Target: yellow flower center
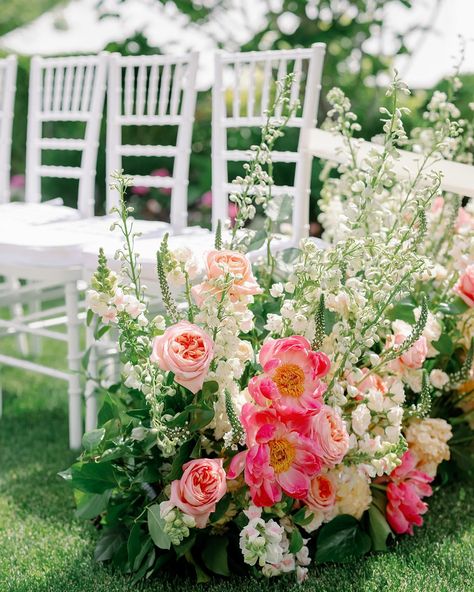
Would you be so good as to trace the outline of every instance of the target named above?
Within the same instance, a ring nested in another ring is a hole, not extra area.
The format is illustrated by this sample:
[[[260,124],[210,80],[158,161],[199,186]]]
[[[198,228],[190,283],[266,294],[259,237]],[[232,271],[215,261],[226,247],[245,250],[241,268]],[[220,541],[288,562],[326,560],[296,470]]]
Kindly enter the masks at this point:
[[[270,464],[277,474],[287,471],[291,465],[296,455],[294,446],[286,440],[273,440],[269,442],[270,452]]]
[[[303,394],[305,377],[303,370],[295,364],[283,364],[277,368],[272,378],[282,395],[297,398]]]

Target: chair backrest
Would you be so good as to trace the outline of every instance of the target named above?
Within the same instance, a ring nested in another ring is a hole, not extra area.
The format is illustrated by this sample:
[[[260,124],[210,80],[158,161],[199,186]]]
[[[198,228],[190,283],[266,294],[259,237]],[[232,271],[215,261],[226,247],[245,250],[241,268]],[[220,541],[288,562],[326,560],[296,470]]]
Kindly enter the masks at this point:
[[[83,217],[94,216],[94,189],[100,126],[103,110],[108,54],[104,52],[97,55],[85,56],[43,58],[36,56],[32,58],[30,71],[27,146],[25,201],[37,203],[41,201],[41,181],[43,177],[78,179],[77,208]],[[48,122],[83,122],[83,137],[59,138],[44,137],[44,125]],[[67,151],[77,151],[81,153],[81,166],[54,166],[42,164],[42,150]]]
[[[446,191],[469,197],[474,197],[474,166],[442,159],[434,159],[424,167],[424,173],[435,172],[441,172],[442,176],[440,189]],[[313,156],[343,164],[347,161],[349,157],[345,148],[345,141],[343,135],[317,129],[310,130],[308,150]],[[425,155],[404,150],[398,150],[400,158],[393,162],[393,170],[402,178],[415,178]],[[383,152],[383,146],[373,142],[357,139],[357,156],[358,164],[362,167],[364,160],[372,150]]]
[[[185,56],[159,55],[131,56],[111,55],[109,71],[107,119],[107,174],[109,178],[112,171],[122,169],[122,157],[163,157],[173,158],[173,170],[171,176],[133,175],[135,186],[169,189],[171,202],[170,207],[170,222],[173,232],[178,233],[187,226],[187,196],[192,133],[196,100],[196,74],[198,59],[198,53],[191,53]],[[174,126],[177,130],[175,145],[165,145],[153,142],[153,145],[131,144],[123,144],[123,130],[124,126],[144,126],[160,128],[164,126]],[[107,210],[117,205],[117,192],[109,190],[107,198]]]
[[[10,199],[10,170],[11,156],[12,128],[14,108],[14,100],[16,84],[17,61],[16,56],[11,55],[4,59],[0,60],[0,203],[7,203]]]
[[[215,229],[218,222],[228,218],[228,196],[236,187],[228,182],[227,173],[228,162],[246,161],[248,157],[247,151],[228,149],[227,129],[232,128],[249,128],[262,126],[266,120],[266,112],[271,106],[274,83],[290,73],[294,73],[290,101],[300,100],[301,109],[289,119],[288,126],[300,129],[297,151],[274,151],[272,157],[273,163],[295,163],[294,185],[290,186],[272,186],[273,195],[288,194],[294,198],[293,221],[293,240],[296,244],[309,231],[309,200],[311,176],[311,157],[306,150],[308,132],[315,126],[320,93],[325,44],[318,43],[307,49],[301,49],[235,53],[231,54],[217,52],[215,59],[215,72],[212,101],[212,171],[213,225]],[[274,113],[278,118],[281,112]]]

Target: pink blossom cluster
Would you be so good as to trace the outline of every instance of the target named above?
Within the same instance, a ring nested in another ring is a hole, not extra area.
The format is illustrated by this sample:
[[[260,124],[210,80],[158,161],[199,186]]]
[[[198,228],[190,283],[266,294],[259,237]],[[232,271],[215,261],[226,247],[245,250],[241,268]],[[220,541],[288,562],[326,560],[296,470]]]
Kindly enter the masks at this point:
[[[330,370],[330,360],[324,353],[313,351],[308,340],[301,335],[266,341],[258,357],[264,373],[251,378],[249,390],[254,402],[245,404],[242,409],[241,420],[246,432],[246,450],[238,454],[232,459],[227,478],[234,479],[243,471],[254,505],[262,507],[271,506],[281,501],[283,493],[295,499],[307,500],[310,495],[313,480],[326,468],[332,468],[341,462],[349,447],[349,438],[344,424],[339,414],[332,408],[324,404],[323,397],[326,387],[321,380]]]

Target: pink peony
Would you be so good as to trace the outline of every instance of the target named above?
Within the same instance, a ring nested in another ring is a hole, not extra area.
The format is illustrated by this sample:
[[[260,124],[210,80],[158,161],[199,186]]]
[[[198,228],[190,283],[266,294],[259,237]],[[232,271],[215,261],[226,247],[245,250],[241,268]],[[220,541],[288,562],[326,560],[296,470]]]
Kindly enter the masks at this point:
[[[432,489],[429,483],[434,479],[425,473],[415,469],[416,461],[411,452],[407,450],[402,457],[402,464],[392,471],[388,478],[390,482],[387,487],[387,497],[386,518],[394,532],[398,534],[413,534],[413,525],[420,526],[424,523],[422,516],[428,509],[428,505],[421,498],[432,495]]]
[[[259,355],[259,360],[265,374],[252,378],[249,384],[249,392],[257,404],[265,407],[270,401],[280,414],[286,415],[293,414],[307,414],[318,410],[322,404],[322,397],[327,386],[321,382],[320,378],[326,375],[330,367],[330,360],[324,353],[312,351],[309,341],[300,335],[286,338],[276,339],[269,339],[262,348]]]
[[[470,307],[474,307],[474,264],[470,264],[465,270],[464,273],[460,275],[459,279],[454,287],[454,292],[459,295],[466,304]]]
[[[326,511],[330,509],[335,505],[336,499],[336,489],[332,480],[326,474],[321,474],[316,476],[312,479],[307,499],[305,501],[311,510],[316,511]]]
[[[311,480],[321,469],[321,462],[316,444],[309,438],[302,435],[284,423],[274,409],[260,410],[250,403],[246,403],[242,409],[241,420],[246,430],[248,450],[239,453],[232,459],[227,478],[234,479],[245,469],[245,481],[250,489],[250,494],[255,505],[261,507],[269,507],[281,501],[283,492],[292,498],[305,499],[309,491]]]
[[[340,415],[331,406],[325,405],[311,418],[310,429],[310,437],[314,440],[318,447],[322,461],[329,468],[333,468],[341,462],[349,448],[349,436],[344,423]]]
[[[207,254],[206,261],[206,270],[207,280],[200,284],[192,288],[192,294],[198,306],[201,306],[207,295],[219,295],[223,290],[215,285],[216,280],[223,280],[229,274],[231,283],[228,294],[232,301],[237,302],[242,296],[251,296],[262,293],[261,289],[254,278],[249,260],[241,253],[229,250],[212,250]]]
[[[201,389],[213,357],[213,343],[211,338],[199,327],[186,321],[181,321],[165,330],[163,335],[155,337],[153,344],[153,351],[150,359],[163,370],[173,372],[177,383],[189,389],[194,394]]]
[[[194,517],[197,528],[204,528],[211,513],[215,511],[217,502],[226,494],[226,474],[223,468],[223,459],[208,459],[204,458],[193,460],[183,465],[183,474],[180,480],[176,480],[171,483],[171,492],[170,501],[186,514]]]

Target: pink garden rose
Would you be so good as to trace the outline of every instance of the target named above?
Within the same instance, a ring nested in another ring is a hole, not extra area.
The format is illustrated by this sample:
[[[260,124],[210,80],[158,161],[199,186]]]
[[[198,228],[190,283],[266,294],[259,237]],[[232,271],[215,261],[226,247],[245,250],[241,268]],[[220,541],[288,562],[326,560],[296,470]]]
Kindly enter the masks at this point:
[[[223,459],[209,459],[203,458],[190,461],[183,465],[183,474],[180,480],[176,480],[171,483],[171,492],[170,501],[177,507],[186,514],[194,517],[197,528],[204,528],[211,513],[215,511],[217,502],[226,494],[226,474],[223,468]]]
[[[454,292],[459,295],[466,304],[470,307],[474,307],[474,264],[470,264],[465,270],[464,273],[460,276],[458,281],[454,287]]]
[[[299,414],[303,415],[314,412],[322,406],[322,396],[326,389],[326,385],[319,380],[326,375],[330,367],[330,360],[324,353],[313,351],[309,342],[304,336],[292,336],[287,338],[275,339],[269,339],[263,346],[259,355],[259,361],[265,374],[252,378],[249,384],[249,391],[256,403],[265,407],[270,401],[280,414],[284,415]]]
[[[421,368],[428,354],[428,343],[425,336],[421,336],[412,346],[391,364],[392,369],[396,371],[404,368],[417,369]],[[405,342],[411,331],[410,324],[398,320],[393,323],[394,334],[387,339],[387,347],[390,348],[395,345],[400,346]]]
[[[344,423],[341,417],[337,411],[328,405],[324,405],[311,419],[310,428],[310,437],[314,440],[318,447],[321,459],[326,467],[333,468],[340,463],[346,454],[349,448],[349,436]]]
[[[432,489],[429,483],[434,479],[425,473],[415,469],[416,460],[409,450],[402,456],[402,464],[392,471],[388,478],[390,482],[387,487],[387,497],[386,518],[391,527],[396,534],[413,534],[413,525],[420,526],[424,523],[422,516],[428,510],[428,506],[421,498],[432,495]]]
[[[312,479],[307,499],[305,501],[309,508],[314,511],[326,511],[330,509],[335,505],[336,499],[336,489],[332,480],[325,474],[319,474]]]
[[[181,321],[165,330],[163,335],[155,337],[153,344],[153,351],[150,359],[165,371],[170,371],[174,373],[176,382],[190,390],[194,394],[201,389],[213,357],[213,342],[209,335],[199,327],[186,321]]]
[[[260,288],[253,275],[250,262],[244,254],[235,251],[227,250],[212,250],[207,254],[206,261],[206,273],[207,279],[202,283],[192,288],[192,294],[198,306],[202,304],[207,295],[220,295],[221,289],[215,285],[216,280],[223,279],[229,273],[231,277],[231,285],[229,289],[228,294],[234,302],[245,296],[251,296],[262,293],[262,289]]]
[[[321,469],[321,462],[315,442],[285,424],[274,409],[259,409],[249,402],[242,407],[241,420],[246,431],[248,450],[239,453],[232,459],[227,477],[234,480],[245,468],[245,481],[249,488],[253,503],[260,507],[269,507],[282,500],[282,492],[296,499],[305,499],[309,491],[311,480]]]

